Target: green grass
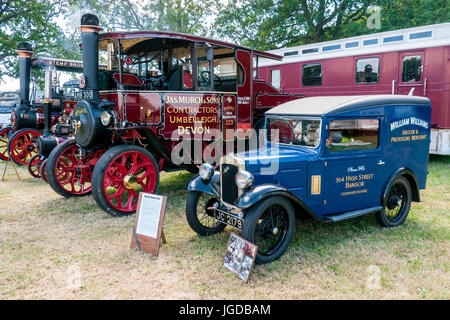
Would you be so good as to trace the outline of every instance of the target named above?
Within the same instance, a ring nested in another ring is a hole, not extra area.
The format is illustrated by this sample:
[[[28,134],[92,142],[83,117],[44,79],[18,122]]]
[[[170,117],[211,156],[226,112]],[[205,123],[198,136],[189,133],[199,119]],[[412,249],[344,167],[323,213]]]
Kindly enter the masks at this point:
[[[4,182],[0,182],[0,299],[157,299],[424,299],[450,299],[449,259],[450,229],[450,157],[431,156],[426,190],[421,191],[421,202],[412,204],[409,217],[401,227],[389,229],[380,228],[373,214],[333,224],[298,225],[291,245],[281,259],[270,264],[255,266],[249,282],[245,284],[222,266],[224,253],[231,229],[209,237],[200,237],[191,230],[185,219],[186,186],[193,174],[185,172],[165,173],[161,175],[158,193],[168,196],[164,229],[168,242],[162,245],[158,259],[129,249],[135,216],[115,219],[99,209],[91,196],[73,199],[65,199],[54,193],[46,183],[30,177],[23,167],[18,170],[23,181],[19,181],[10,165]],[[74,287],[70,282],[72,276],[68,272],[74,268],[80,271],[81,277]],[[0,174],[3,174],[4,163],[0,161]]]

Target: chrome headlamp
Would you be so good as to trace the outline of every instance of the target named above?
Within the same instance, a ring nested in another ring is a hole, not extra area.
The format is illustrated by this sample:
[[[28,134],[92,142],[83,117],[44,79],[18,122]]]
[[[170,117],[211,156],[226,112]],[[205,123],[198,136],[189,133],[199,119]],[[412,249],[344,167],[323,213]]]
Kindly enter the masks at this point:
[[[101,122],[104,126],[108,126],[111,123],[112,119],[112,115],[108,112],[107,111],[103,111],[101,114]]]
[[[253,183],[254,177],[250,172],[246,171],[240,171],[236,174],[235,179],[235,181],[238,188],[242,190],[243,189],[245,189]]]
[[[211,179],[215,171],[213,166],[212,165],[207,163],[203,163],[199,168],[199,174],[200,178],[204,181],[207,181]]]

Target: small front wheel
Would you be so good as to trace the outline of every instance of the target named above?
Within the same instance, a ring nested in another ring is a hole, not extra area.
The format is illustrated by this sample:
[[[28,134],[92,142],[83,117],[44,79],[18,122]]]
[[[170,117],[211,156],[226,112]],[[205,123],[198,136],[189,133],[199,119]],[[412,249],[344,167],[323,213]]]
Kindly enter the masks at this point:
[[[41,176],[40,170],[42,162],[41,160],[41,156],[37,154],[36,153],[28,162],[27,167],[29,174],[35,178],[40,178]]]
[[[137,209],[138,201],[140,192],[151,193],[156,193],[158,188],[159,180],[159,168],[153,155],[147,150],[139,146],[123,144],[113,147],[103,154],[95,166],[92,177],[92,186],[93,196],[98,205],[105,211],[114,216],[124,216],[134,214]]]
[[[189,224],[192,229],[201,236],[205,236],[215,234],[221,232],[226,226],[226,225],[216,220],[212,215],[212,211],[207,209],[219,203],[218,199],[210,194],[198,191],[190,191],[187,198],[186,207],[186,217]]]
[[[258,251],[256,257],[256,263],[261,264],[271,262],[279,258],[286,251],[295,231],[295,215],[294,210],[290,202],[286,199],[282,197],[271,197],[264,200],[251,208],[247,214],[244,222],[244,226],[242,234],[243,237],[258,246]]]
[[[384,208],[380,211],[376,213],[377,220],[381,226],[386,227],[395,227],[401,225],[406,219],[409,213],[410,208],[412,199],[412,194],[411,187],[408,181],[405,177],[399,177],[393,181],[389,187],[386,197],[384,200]]]
[[[49,182],[48,181],[46,173],[46,166],[48,159],[49,158],[47,158],[43,160],[40,167],[40,175],[45,182]]]

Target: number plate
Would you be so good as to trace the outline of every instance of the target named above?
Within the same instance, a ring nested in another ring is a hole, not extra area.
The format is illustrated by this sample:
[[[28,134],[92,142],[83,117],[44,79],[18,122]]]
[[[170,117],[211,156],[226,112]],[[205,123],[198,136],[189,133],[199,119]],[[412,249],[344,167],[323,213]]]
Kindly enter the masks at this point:
[[[214,218],[223,223],[231,226],[240,230],[242,230],[243,226],[244,220],[237,217],[224,211],[218,209],[214,209],[213,214]]]
[[[93,95],[93,90],[84,90],[83,93],[83,99],[93,99],[94,93]]]

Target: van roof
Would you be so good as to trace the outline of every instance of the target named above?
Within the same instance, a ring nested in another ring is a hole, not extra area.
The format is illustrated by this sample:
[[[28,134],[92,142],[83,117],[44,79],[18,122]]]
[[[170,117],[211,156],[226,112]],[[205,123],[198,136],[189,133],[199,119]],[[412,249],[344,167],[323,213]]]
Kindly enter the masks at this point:
[[[364,96],[323,96],[306,98],[294,100],[280,105],[269,110],[265,114],[304,115],[318,115],[337,114],[363,108],[374,107],[385,105],[429,105],[431,108],[430,100],[424,97],[420,97],[403,95],[366,95]]]

